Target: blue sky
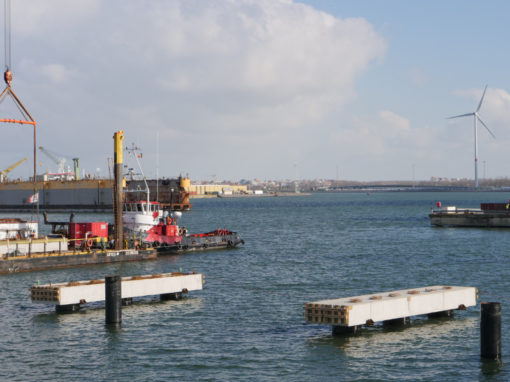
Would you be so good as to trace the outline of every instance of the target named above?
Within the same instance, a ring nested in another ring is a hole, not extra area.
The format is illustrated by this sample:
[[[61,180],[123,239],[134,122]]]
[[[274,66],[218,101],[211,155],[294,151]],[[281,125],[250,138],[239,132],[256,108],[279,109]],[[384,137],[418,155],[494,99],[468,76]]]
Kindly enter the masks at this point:
[[[473,119],[467,118],[449,121],[445,117],[475,111],[485,85],[489,85],[480,116],[497,137],[496,141],[482,128],[479,132],[479,177],[507,177],[510,173],[506,151],[510,141],[510,61],[508,52],[510,3],[503,1],[388,1],[192,0],[150,1],[51,0],[12,2],[12,66],[15,90],[38,122],[38,143],[64,157],[79,157],[85,171],[107,175],[107,158],[112,156],[112,135],[115,130],[125,130],[126,143],[134,142],[144,150],[144,172],[153,177],[157,167],[163,176],[189,174],[192,179],[237,179],[336,178],[354,180],[400,180],[413,178],[426,180],[432,177],[473,178]],[[5,148],[0,155],[1,168],[31,154],[31,134],[25,129],[4,128]],[[38,172],[57,167],[40,153]],[[11,176],[27,176],[31,171],[28,161],[13,172]],[[0,113],[10,113],[9,104],[0,105]]]
[[[491,1],[482,3],[475,1],[361,1],[348,2],[330,1],[310,1],[306,3],[338,17],[362,17],[372,24],[374,28],[387,42],[388,48],[383,58],[373,63],[359,78],[356,84],[357,97],[350,105],[355,113],[361,116],[375,113],[379,110],[389,110],[409,120],[411,129],[433,130],[437,128],[448,129],[437,136],[437,140],[430,142],[430,154],[440,156],[439,160],[403,151],[400,164],[395,160],[380,167],[384,178],[411,178],[413,163],[417,178],[426,179],[432,176],[461,177],[473,177],[473,122],[471,117],[448,122],[445,117],[474,111],[482,94],[484,84],[489,84],[488,99],[493,87],[508,92],[510,85],[510,77],[507,73],[510,62],[509,52],[504,47],[509,35],[507,16],[510,4],[504,1]],[[506,177],[509,173],[504,147],[507,143],[510,118],[504,110],[487,110],[485,103],[479,113],[499,139],[495,142],[483,129],[479,131],[479,176],[483,176],[482,163],[485,159],[485,175],[495,177]],[[352,116],[342,112],[347,124]],[[413,149],[422,150],[413,145],[412,140],[406,143]],[[501,108],[509,106],[507,97]],[[351,178],[355,178],[354,174],[347,170]],[[445,153],[438,152],[433,148],[438,148]],[[368,179],[377,177],[371,174]]]

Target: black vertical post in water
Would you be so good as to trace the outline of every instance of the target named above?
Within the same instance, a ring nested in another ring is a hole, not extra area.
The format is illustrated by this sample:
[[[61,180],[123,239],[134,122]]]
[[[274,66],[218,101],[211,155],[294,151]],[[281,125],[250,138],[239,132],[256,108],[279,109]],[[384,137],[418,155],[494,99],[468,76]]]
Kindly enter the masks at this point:
[[[501,305],[497,302],[483,302],[480,304],[481,308],[480,337],[481,351],[481,357],[489,359],[499,359],[501,356]]]
[[[111,276],[105,276],[105,318],[106,324],[120,324],[122,319],[121,314],[122,301],[121,294],[121,277],[118,275]]]

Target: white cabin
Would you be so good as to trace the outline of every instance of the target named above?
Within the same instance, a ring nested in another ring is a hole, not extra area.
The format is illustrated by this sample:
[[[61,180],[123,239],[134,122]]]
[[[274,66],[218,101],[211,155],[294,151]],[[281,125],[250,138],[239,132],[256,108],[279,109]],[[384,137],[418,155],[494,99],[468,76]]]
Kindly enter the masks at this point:
[[[159,202],[135,201],[137,202],[128,202],[124,203],[123,220],[124,227],[128,230],[135,232],[147,232],[149,229],[158,224],[163,215],[163,211]]]

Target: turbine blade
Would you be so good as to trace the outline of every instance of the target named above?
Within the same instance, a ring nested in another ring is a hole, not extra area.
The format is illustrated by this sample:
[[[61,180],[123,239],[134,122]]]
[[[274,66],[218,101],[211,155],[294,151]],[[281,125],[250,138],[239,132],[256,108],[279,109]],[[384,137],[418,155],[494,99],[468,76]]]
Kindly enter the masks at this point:
[[[486,93],[487,87],[489,85],[486,85],[482,96],[477,109],[476,110],[477,113],[480,109],[484,98],[484,97]]]
[[[456,115],[458,116],[447,117],[447,119],[450,119],[462,117],[471,116],[475,114],[473,113],[466,113],[468,114]]]
[[[495,135],[492,132],[487,126],[481,119],[481,118],[477,116],[479,115],[476,116],[480,123],[484,126],[494,139],[496,139]]]

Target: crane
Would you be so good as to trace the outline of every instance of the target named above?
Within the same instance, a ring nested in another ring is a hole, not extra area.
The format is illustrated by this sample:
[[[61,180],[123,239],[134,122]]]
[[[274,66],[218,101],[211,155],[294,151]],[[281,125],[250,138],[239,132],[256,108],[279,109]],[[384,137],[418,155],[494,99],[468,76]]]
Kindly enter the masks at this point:
[[[5,170],[4,171],[0,171],[0,182],[3,182],[7,174],[27,159],[26,157],[22,159],[9,167]]]
[[[64,173],[64,168],[66,160],[65,158],[57,158],[51,153],[43,147],[41,146],[39,146],[39,150],[40,150],[49,158],[55,163],[57,164],[58,168],[58,173]]]
[[[36,143],[37,139],[36,126],[36,122],[25,107],[19,98],[17,97],[12,88],[12,84],[13,74],[11,70],[11,23],[10,0],[4,0],[4,18],[5,22],[4,26],[5,38],[5,63],[6,69],[4,73],[4,79],[6,86],[0,95],[0,103],[2,103],[6,97],[11,97],[22,116],[22,120],[9,118],[0,118],[0,123],[15,123],[23,125],[33,125],[33,156],[34,164],[33,175],[34,195],[37,191],[37,156]],[[37,214],[39,214],[39,208],[37,203]]]
[[[64,157],[57,158],[56,156],[43,147],[39,145],[39,149],[46,155],[54,162],[56,163],[58,167],[58,171],[60,174],[64,173],[65,169],[64,168],[66,162],[66,158]],[[75,179],[79,181],[79,158],[72,158],[74,165],[74,171]],[[67,172],[71,171],[68,168]]]

